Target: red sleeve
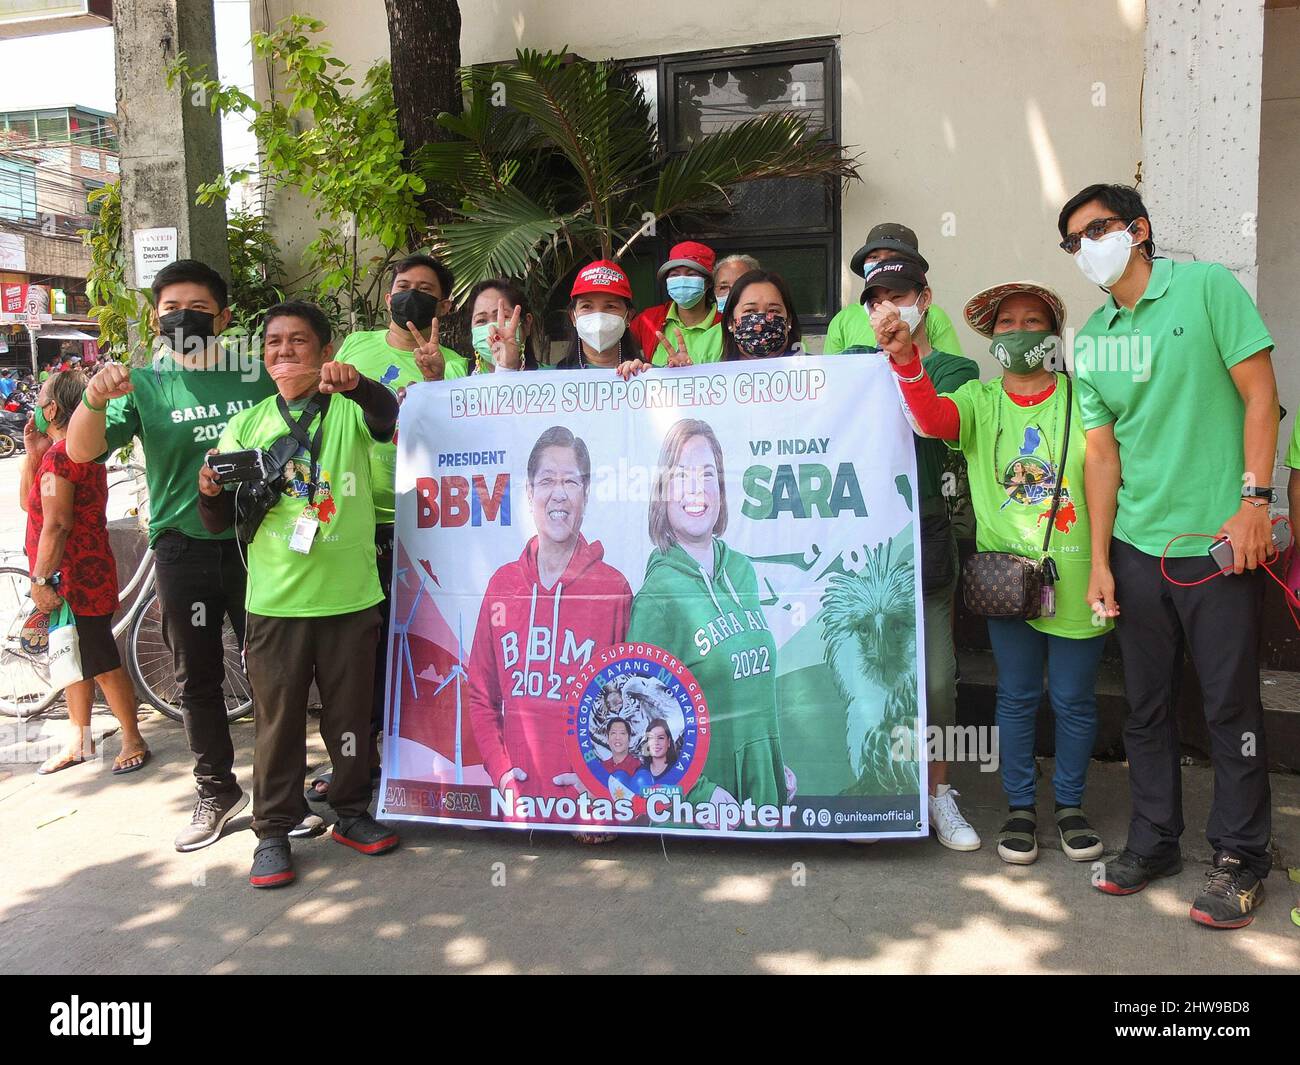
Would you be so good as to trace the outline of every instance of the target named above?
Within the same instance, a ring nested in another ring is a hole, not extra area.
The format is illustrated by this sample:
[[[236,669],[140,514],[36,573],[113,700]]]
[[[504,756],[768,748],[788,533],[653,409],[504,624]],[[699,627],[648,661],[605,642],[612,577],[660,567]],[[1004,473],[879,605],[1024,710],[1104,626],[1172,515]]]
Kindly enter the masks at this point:
[[[955,403],[947,397],[938,395],[931,380],[918,359],[901,366],[891,358],[889,362],[897,377],[897,381],[907,409],[915,428],[923,435],[943,440],[956,440],[960,438],[960,413]],[[916,380],[907,380],[916,376],[919,371],[920,377]]]
[[[46,472],[51,472],[56,476],[75,484],[81,483],[85,478],[87,464],[77,463],[68,457],[63,447],[51,447],[44,458],[43,463],[47,468]]]
[[[472,645],[469,667],[469,717],[474,736],[493,786],[497,786],[501,776],[511,767],[508,753],[504,745],[500,686],[498,682],[498,665],[491,623],[492,606],[495,599],[493,584],[491,580],[485,593]]]

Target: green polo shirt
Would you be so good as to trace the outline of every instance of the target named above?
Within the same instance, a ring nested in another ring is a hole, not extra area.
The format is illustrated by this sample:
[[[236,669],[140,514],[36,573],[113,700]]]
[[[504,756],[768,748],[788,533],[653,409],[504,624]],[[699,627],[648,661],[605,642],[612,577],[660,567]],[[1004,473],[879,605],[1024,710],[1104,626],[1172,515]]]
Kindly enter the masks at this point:
[[[824,347],[824,354],[835,354],[842,353],[851,348],[877,348],[877,342],[865,304],[856,303],[845,307],[835,315],[829,324]],[[925,314],[925,325],[932,350],[952,353],[958,355],[964,354],[951,319],[940,307],[932,305]]]
[[[1096,310],[1075,337],[1074,353],[1081,417],[1086,431],[1113,423],[1122,470],[1113,535],[1146,554],[1180,556],[1203,555],[1206,542],[1192,537],[1169,543],[1181,533],[1214,533],[1239,509],[1244,465],[1244,404],[1228,370],[1249,357],[1274,345],[1252,299],[1229,269],[1217,263],[1178,261],[1155,259],[1147,289],[1132,311],[1117,304],[1112,296]]]
[[[347,337],[335,355],[335,361],[356,366],[359,373],[385,385],[395,393],[400,389],[423,379],[412,352],[391,346],[387,341],[387,329],[355,332]],[[371,474],[376,524],[389,524],[395,522],[395,494],[396,444],[374,442],[371,453]],[[444,377],[448,380],[468,376],[469,361],[448,347],[439,345],[445,361]]]
[[[680,330],[693,364],[697,365],[721,361],[723,346],[721,321],[715,323],[716,307],[711,306],[707,314],[700,324],[693,326],[683,325],[678,305],[671,301],[663,330],[665,337],[675,345],[678,343],[678,328]],[[667,365],[668,354],[663,344],[658,342],[651,362],[655,366]]]

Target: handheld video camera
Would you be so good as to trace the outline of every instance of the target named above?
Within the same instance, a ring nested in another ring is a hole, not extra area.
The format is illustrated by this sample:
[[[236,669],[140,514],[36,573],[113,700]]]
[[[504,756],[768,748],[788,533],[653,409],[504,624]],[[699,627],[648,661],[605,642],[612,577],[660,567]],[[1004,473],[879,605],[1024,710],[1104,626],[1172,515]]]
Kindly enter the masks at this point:
[[[221,484],[235,486],[236,532],[240,542],[251,543],[262,521],[279,500],[285,485],[285,469],[300,448],[297,442],[291,435],[278,440],[268,449],[252,449],[209,456],[207,462]]]

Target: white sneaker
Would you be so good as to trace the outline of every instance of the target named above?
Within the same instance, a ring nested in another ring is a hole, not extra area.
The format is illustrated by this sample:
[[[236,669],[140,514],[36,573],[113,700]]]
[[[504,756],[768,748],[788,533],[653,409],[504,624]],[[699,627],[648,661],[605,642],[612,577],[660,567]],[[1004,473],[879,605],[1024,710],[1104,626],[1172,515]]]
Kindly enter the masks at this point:
[[[956,803],[959,793],[946,784],[939,784],[935,794],[928,797],[930,823],[939,842],[946,847],[958,851],[973,851],[980,848],[981,840],[974,828],[966,821]]]

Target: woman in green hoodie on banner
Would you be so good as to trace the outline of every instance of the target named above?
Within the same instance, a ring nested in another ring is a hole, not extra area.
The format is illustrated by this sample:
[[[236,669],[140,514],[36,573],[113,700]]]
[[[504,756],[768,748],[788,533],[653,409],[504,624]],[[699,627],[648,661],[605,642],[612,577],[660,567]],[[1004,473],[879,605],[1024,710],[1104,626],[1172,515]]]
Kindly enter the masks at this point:
[[[649,535],[655,547],[648,560],[644,582],[634,599],[626,640],[652,644],[676,656],[691,672],[704,691],[709,715],[709,746],[702,776],[687,797],[690,802],[753,802],[757,805],[781,805],[795,795],[796,776],[784,763],[777,717],[775,640],[763,614],[756,573],[750,560],[721,540],[728,518],[722,448],[711,426],[701,420],[682,419],[669,430],[662,445],[649,511]]]

